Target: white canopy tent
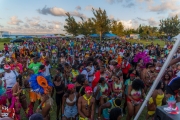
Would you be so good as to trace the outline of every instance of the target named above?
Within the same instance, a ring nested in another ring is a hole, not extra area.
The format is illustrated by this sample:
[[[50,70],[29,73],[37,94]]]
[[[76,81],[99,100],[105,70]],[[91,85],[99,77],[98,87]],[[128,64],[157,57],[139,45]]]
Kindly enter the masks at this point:
[[[74,38],[76,38],[81,39],[85,37],[85,35],[79,35]]]

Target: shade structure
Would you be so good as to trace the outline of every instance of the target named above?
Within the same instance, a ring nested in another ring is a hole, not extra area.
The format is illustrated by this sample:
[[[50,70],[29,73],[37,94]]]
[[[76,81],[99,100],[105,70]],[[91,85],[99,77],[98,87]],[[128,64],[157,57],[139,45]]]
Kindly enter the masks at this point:
[[[110,33],[106,33],[108,34],[104,34],[104,37],[117,37],[117,35]]]
[[[79,35],[74,38],[78,38],[81,39],[85,37],[85,35]]]
[[[93,38],[99,37],[99,34],[91,34],[90,37],[95,37]]]

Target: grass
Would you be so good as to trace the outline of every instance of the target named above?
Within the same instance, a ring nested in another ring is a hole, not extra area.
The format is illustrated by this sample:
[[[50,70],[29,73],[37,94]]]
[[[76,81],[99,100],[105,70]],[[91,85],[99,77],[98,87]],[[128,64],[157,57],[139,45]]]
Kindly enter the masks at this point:
[[[136,43],[141,43],[145,45],[146,47],[146,45],[150,45],[152,41],[154,44],[154,45],[159,44],[162,48],[165,44],[165,43],[164,41],[156,40],[151,41],[141,40],[134,40],[130,39],[132,40],[128,40],[126,41],[133,43],[131,44]],[[50,112],[51,120],[56,120],[56,105],[55,102]],[[0,50],[3,50],[4,46],[2,45],[5,43],[9,43],[10,41],[9,37],[8,39],[0,39]],[[146,107],[145,108],[141,114],[138,120],[144,120],[146,117],[147,110]],[[26,118],[26,117],[23,110],[21,110],[21,119],[24,120],[28,120],[28,118]],[[29,103],[29,95],[27,91],[26,92],[27,100],[28,100],[27,102]],[[36,110],[37,105],[38,107],[38,102],[36,102],[34,110]],[[123,116],[122,120],[125,120],[126,119],[126,115],[124,116]],[[55,73],[55,72],[56,71],[52,72]],[[35,41],[37,40],[36,38]],[[53,98],[55,98],[54,96]]]
[[[126,41],[129,41],[127,42],[136,43],[141,43],[146,46],[151,44],[153,42],[154,45],[158,44],[162,47],[164,47],[165,43],[165,41],[162,41],[158,39],[154,40],[147,40],[149,41],[145,40],[138,40],[130,39]]]

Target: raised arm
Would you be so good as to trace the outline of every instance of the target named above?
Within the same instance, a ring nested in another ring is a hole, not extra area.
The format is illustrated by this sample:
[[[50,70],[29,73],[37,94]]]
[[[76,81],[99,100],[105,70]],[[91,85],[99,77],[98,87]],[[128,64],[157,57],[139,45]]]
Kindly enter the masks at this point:
[[[98,110],[98,119],[101,120],[101,116],[102,110],[106,108],[110,108],[111,107],[111,103],[110,102],[106,102],[106,103],[100,106]]]
[[[172,60],[171,61],[169,65],[170,66],[175,64],[179,62],[180,62],[180,57],[176,58]]]

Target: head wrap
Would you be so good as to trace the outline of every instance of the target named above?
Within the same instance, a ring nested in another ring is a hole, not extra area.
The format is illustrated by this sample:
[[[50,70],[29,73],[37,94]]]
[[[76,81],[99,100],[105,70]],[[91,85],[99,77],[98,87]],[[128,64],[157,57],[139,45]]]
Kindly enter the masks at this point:
[[[131,73],[130,76],[131,77],[135,77],[135,74]]]
[[[88,87],[85,87],[85,92],[88,93],[92,93],[93,92],[91,87],[90,86],[86,86]]]

